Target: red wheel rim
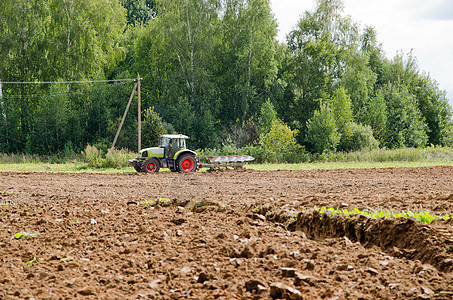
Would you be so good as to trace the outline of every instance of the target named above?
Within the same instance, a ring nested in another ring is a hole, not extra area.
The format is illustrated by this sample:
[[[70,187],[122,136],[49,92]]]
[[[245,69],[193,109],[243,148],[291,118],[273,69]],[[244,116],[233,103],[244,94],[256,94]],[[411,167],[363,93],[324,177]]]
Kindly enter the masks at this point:
[[[147,164],[146,168],[148,172],[154,172],[156,170],[157,166],[153,163],[148,163],[150,164]]]
[[[192,159],[188,158],[187,158],[183,160],[181,164],[182,170],[186,172],[192,171],[194,167],[194,161]]]

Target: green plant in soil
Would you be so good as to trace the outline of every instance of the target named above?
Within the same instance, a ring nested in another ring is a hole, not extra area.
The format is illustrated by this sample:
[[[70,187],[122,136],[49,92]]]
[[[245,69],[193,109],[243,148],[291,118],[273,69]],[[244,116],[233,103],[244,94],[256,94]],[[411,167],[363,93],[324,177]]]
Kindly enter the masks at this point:
[[[27,265],[31,264],[35,262],[36,262],[36,257],[33,257],[33,259],[29,261],[26,262]]]
[[[170,206],[171,204],[171,199],[169,198],[160,198],[157,200],[147,200],[139,202],[139,204],[143,204],[146,206],[154,206],[158,205],[163,206]]]
[[[72,257],[68,257],[64,258],[62,258],[59,260],[63,262],[68,261],[72,261],[76,260]]]
[[[357,207],[352,210],[344,209],[339,209],[322,207],[320,208],[315,206],[314,209],[318,211],[322,214],[327,214],[333,216],[337,214],[350,215],[363,215],[370,218],[414,218],[419,221],[423,223],[429,224],[438,219],[448,220],[451,218],[449,214],[441,215],[433,215],[428,211],[423,211],[416,213],[409,211],[402,211],[401,213],[397,213],[393,211],[383,210],[373,212],[369,212],[367,209],[363,210],[359,210]]]
[[[0,191],[0,194],[14,194],[25,193],[22,191],[17,191],[7,190],[5,191]]]
[[[37,233],[31,233],[23,232],[19,232],[21,233],[16,233],[13,238],[16,239],[20,239],[26,237],[36,237],[37,235]]]
[[[195,203],[192,209],[195,210],[199,208],[212,205],[217,205],[215,204],[210,202],[204,201],[199,202]]]

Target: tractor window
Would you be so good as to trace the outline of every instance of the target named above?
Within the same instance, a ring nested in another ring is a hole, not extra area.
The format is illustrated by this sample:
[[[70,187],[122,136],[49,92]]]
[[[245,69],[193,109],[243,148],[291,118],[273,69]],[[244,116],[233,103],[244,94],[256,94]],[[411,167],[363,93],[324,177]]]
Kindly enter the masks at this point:
[[[175,150],[178,151],[181,149],[185,149],[186,147],[186,143],[185,139],[172,139],[170,142],[171,147]]]
[[[167,148],[169,143],[169,138],[162,137],[160,138],[159,147]]]
[[[186,140],[184,139],[180,139],[179,142],[179,148],[182,149],[186,148]]]

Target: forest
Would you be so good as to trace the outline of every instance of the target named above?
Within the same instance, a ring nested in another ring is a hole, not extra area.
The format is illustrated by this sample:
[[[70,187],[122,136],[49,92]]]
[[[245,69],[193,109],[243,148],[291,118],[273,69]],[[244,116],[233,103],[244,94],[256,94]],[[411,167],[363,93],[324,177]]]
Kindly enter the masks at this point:
[[[408,147],[421,148],[432,145],[453,146],[453,126],[452,111],[445,92],[439,88],[438,83],[418,66],[416,57],[411,53],[397,53],[390,59],[385,52],[372,25],[361,26],[344,13],[342,0],[317,0],[314,11],[301,12],[301,17],[282,43],[277,40],[278,25],[268,0],[1,0],[0,5],[0,153],[50,154],[66,151],[79,153],[90,144],[104,150],[110,147],[132,92],[135,78],[141,78],[142,146],[153,147],[159,133],[182,133],[191,137],[190,147],[194,149],[216,148],[230,146],[239,149],[245,147],[258,156],[267,151],[281,152],[281,161],[298,161],[301,153],[324,153],[383,148],[391,149]],[[133,101],[116,146],[137,151],[137,101]]]

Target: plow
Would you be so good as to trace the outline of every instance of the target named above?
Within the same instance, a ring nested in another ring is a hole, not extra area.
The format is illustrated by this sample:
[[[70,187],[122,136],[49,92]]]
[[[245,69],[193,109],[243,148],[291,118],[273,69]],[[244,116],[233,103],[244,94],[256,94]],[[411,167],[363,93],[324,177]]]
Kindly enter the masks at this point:
[[[206,158],[211,162],[207,164],[200,164],[200,168],[209,168],[211,172],[212,171],[219,170],[223,168],[227,169],[230,167],[234,169],[240,169],[244,167],[245,162],[249,162],[254,160],[254,157],[246,155],[232,155],[228,156],[206,156]]]
[[[157,172],[162,168],[168,168],[173,172],[192,172],[204,168],[209,168],[211,171],[230,168],[237,169],[243,168],[244,164],[254,160],[253,156],[243,155],[213,156],[205,156],[209,163],[206,164],[200,163],[199,157],[196,152],[186,148],[186,141],[190,137],[180,134],[175,134],[171,135],[159,135],[159,147],[146,148],[139,151],[139,155],[135,158],[128,161],[137,172],[153,173]]]

